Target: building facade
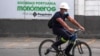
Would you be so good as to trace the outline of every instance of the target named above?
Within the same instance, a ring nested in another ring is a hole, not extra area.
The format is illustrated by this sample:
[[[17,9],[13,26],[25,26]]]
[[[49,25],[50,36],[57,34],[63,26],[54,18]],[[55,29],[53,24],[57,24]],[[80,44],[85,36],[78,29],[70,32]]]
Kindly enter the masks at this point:
[[[100,35],[100,25],[99,27],[100,23],[100,0],[75,0],[75,18],[82,24],[83,24],[86,29],[86,31],[85,35],[90,36],[94,37],[93,36],[99,37]]]

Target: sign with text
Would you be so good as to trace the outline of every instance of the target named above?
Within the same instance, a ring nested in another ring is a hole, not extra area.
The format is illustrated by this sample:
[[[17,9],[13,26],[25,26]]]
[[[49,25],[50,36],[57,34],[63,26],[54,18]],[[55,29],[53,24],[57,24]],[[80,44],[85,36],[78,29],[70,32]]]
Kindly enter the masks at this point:
[[[59,6],[61,2],[67,2],[69,5],[71,9],[69,11],[70,15],[74,17],[74,0],[58,0],[60,1],[56,0],[8,0],[10,1],[6,0],[8,1],[2,0],[0,2],[0,8],[1,6],[0,11],[0,18],[3,19],[1,18],[6,19],[49,19],[53,16],[56,11],[59,11]]]

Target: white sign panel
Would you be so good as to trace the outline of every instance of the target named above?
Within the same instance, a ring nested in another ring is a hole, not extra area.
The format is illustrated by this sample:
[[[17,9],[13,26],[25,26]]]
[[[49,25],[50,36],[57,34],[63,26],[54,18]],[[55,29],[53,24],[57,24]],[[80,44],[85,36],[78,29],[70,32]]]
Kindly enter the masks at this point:
[[[74,17],[74,0],[58,0],[60,1],[56,0],[1,0],[0,3],[0,18],[3,19],[1,18],[6,19],[49,19],[53,16],[56,11],[59,11],[59,6],[61,2],[67,2],[69,5],[71,9],[69,11],[70,15]]]

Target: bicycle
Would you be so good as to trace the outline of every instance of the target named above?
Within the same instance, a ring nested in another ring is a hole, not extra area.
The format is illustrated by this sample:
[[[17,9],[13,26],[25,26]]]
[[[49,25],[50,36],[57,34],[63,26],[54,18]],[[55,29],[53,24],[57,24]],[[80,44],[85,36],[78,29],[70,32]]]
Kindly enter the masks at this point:
[[[65,56],[64,50],[61,45],[60,45],[58,49],[61,51],[58,53],[54,50],[53,49],[52,47],[51,47],[54,42],[54,40],[49,39],[45,39],[47,40],[43,40],[40,44],[38,52],[39,50],[39,56]],[[71,54],[74,56],[83,56],[83,54],[86,54],[84,56],[92,56],[92,52],[91,49],[87,43],[83,41],[76,39],[75,43],[71,51]],[[76,30],[75,31],[73,34],[78,36],[77,37],[79,36],[77,35],[79,31],[82,31],[78,29]],[[57,36],[56,39],[56,41],[60,39],[58,38],[61,36]],[[68,42],[69,42],[69,41],[68,40]]]

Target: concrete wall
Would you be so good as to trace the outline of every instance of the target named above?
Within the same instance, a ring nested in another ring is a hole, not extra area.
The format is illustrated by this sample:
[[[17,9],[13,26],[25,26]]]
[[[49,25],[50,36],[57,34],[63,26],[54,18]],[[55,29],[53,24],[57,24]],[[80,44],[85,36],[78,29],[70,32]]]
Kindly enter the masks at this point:
[[[86,36],[86,38],[100,38],[100,16],[87,16],[75,15],[76,20],[85,27],[86,31],[83,35],[84,36]]]
[[[0,36],[3,37],[21,37],[19,36],[30,37],[36,36],[41,37],[52,37],[55,35],[52,34],[52,30],[48,28],[47,24],[48,22],[48,20],[10,20],[4,19],[6,20],[2,19],[0,21]],[[86,32],[80,35],[80,37],[88,38],[92,38],[97,37],[95,38],[100,38],[100,16],[91,16],[93,17],[89,16],[85,16],[75,15],[76,20],[86,28]],[[76,27],[74,26],[68,21],[65,21],[72,27]]]
[[[18,37],[22,36],[27,37],[31,37],[35,36],[42,37],[51,37],[55,36],[52,32],[52,30],[48,28],[47,24],[48,22],[48,20],[11,20],[5,19],[1,19],[0,22],[0,36],[3,37]],[[68,22],[70,21],[66,21],[70,26],[74,27],[76,26],[74,26],[70,23]]]
[[[47,27],[47,22],[49,21],[45,20],[8,20],[4,19],[6,20],[1,19],[0,22],[0,36],[6,36],[4,37],[9,36],[37,36],[37,35],[41,36],[42,35],[43,36],[48,35],[52,35],[52,34],[51,30]]]

